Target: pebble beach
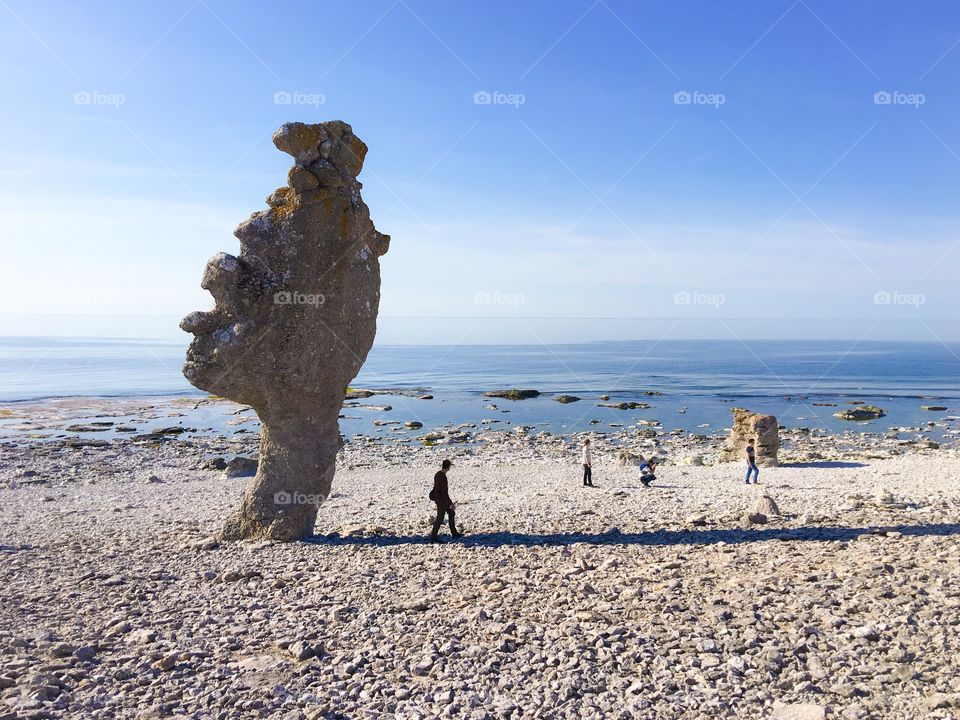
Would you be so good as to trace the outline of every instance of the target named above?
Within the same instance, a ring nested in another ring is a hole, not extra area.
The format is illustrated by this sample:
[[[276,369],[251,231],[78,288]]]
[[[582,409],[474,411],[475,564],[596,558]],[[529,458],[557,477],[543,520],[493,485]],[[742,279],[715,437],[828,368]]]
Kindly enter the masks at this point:
[[[474,718],[872,718],[957,717],[960,712],[960,463],[955,445],[853,432],[839,436],[783,431],[780,467],[761,468],[761,485],[745,486],[738,463],[716,464],[723,438],[626,430],[594,434],[595,488],[581,487],[577,436],[460,428],[434,430],[440,440],[414,442],[355,437],[342,450],[333,492],[320,508],[315,536],[299,543],[221,542],[216,533],[243,491],[256,449],[256,435],[157,434],[104,440],[19,438],[3,442],[0,470],[0,573],[4,590],[0,613],[0,718]],[[465,538],[428,545],[431,476],[443,457],[454,460],[449,482]],[[636,469],[618,460],[624,448],[663,458],[653,487],[642,488]],[[33,410],[33,423],[51,419]]]

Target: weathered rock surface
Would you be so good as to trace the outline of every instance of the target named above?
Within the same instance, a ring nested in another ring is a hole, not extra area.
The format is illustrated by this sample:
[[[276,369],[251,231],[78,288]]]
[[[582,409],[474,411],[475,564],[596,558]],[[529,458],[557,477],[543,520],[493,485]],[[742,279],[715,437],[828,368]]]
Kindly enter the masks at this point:
[[[765,516],[779,516],[781,513],[777,504],[773,498],[768,494],[762,494],[757,500],[752,511],[757,514],[761,514]]]
[[[755,443],[757,466],[779,466],[778,454],[780,445],[778,422],[775,416],[756,413],[740,408],[731,409],[733,417],[733,424],[726,444],[719,454],[720,462],[745,462],[745,451],[748,440],[753,439]]]
[[[389,238],[374,229],[357,180],[367,148],[346,123],[335,121],[320,124],[286,123],[273,135],[274,144],[296,160],[288,176],[289,185],[276,190],[268,199],[269,209],[255,213],[234,231],[242,246],[239,257],[221,253],[209,261],[201,285],[215,297],[214,310],[189,314],[180,326],[195,336],[188,352],[183,374],[198,388],[254,407],[262,422],[259,468],[236,515],[225,525],[224,535],[234,538],[296,539],[312,532],[319,502],[328,496],[334,475],[336,455],[341,443],[337,419],[348,386],[365,359],[375,336],[380,287],[379,256],[387,251]]]

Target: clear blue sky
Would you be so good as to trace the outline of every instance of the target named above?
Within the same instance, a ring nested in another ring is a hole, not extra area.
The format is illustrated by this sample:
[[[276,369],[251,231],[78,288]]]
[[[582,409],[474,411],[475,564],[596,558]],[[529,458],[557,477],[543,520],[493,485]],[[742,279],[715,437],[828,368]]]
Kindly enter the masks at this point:
[[[4,215],[2,313],[99,313],[82,332],[176,334],[175,317],[211,304],[198,282],[206,259],[218,251],[238,251],[231,230],[284,181],[289,158],[275,150],[269,136],[283,121],[345,119],[371,148],[361,180],[376,226],[394,238],[383,263],[383,329],[389,341],[423,341],[476,324],[476,340],[535,341],[647,335],[680,318],[677,334],[826,335],[958,340],[960,140],[960,3],[830,2],[826,0],[711,2],[369,0],[349,3],[227,2],[223,0],[73,3],[1,0],[0,20],[3,102],[0,106],[0,206]],[[0,331],[71,330],[74,321],[6,317]],[[402,320],[405,316],[464,316],[444,323]],[[162,316],[138,325],[110,314]],[[662,318],[655,322],[563,318]],[[483,92],[494,94],[491,104],[474,101]]]

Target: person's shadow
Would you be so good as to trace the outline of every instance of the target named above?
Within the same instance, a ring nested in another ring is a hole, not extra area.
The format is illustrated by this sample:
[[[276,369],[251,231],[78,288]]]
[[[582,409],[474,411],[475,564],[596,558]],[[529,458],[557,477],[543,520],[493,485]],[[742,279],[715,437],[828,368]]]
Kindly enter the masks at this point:
[[[863,527],[830,526],[826,527],[775,528],[740,529],[736,528],[663,530],[634,533],[623,533],[616,529],[600,533],[583,533],[575,532],[538,534],[503,532],[468,534],[457,540],[446,538],[448,543],[472,547],[535,546],[563,546],[581,543],[600,545],[678,546],[683,545],[697,546],[721,543],[732,544],[773,541],[849,541],[866,534],[878,534],[881,526]],[[308,537],[303,540],[314,545],[335,546],[342,545],[384,547],[411,544],[425,544],[429,541],[425,534],[415,536],[375,535],[355,537],[342,537],[336,533]],[[905,536],[946,536],[960,534],[960,524],[937,523],[933,524],[882,526],[884,532],[896,531]]]

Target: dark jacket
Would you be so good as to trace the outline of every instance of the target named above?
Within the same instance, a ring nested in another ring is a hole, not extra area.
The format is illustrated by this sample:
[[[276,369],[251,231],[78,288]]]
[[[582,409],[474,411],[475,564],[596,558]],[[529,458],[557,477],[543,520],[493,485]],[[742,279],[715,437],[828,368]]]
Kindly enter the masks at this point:
[[[441,470],[436,473],[434,477],[434,499],[437,504],[444,508],[449,508],[451,504],[448,489],[448,483],[446,473]]]

